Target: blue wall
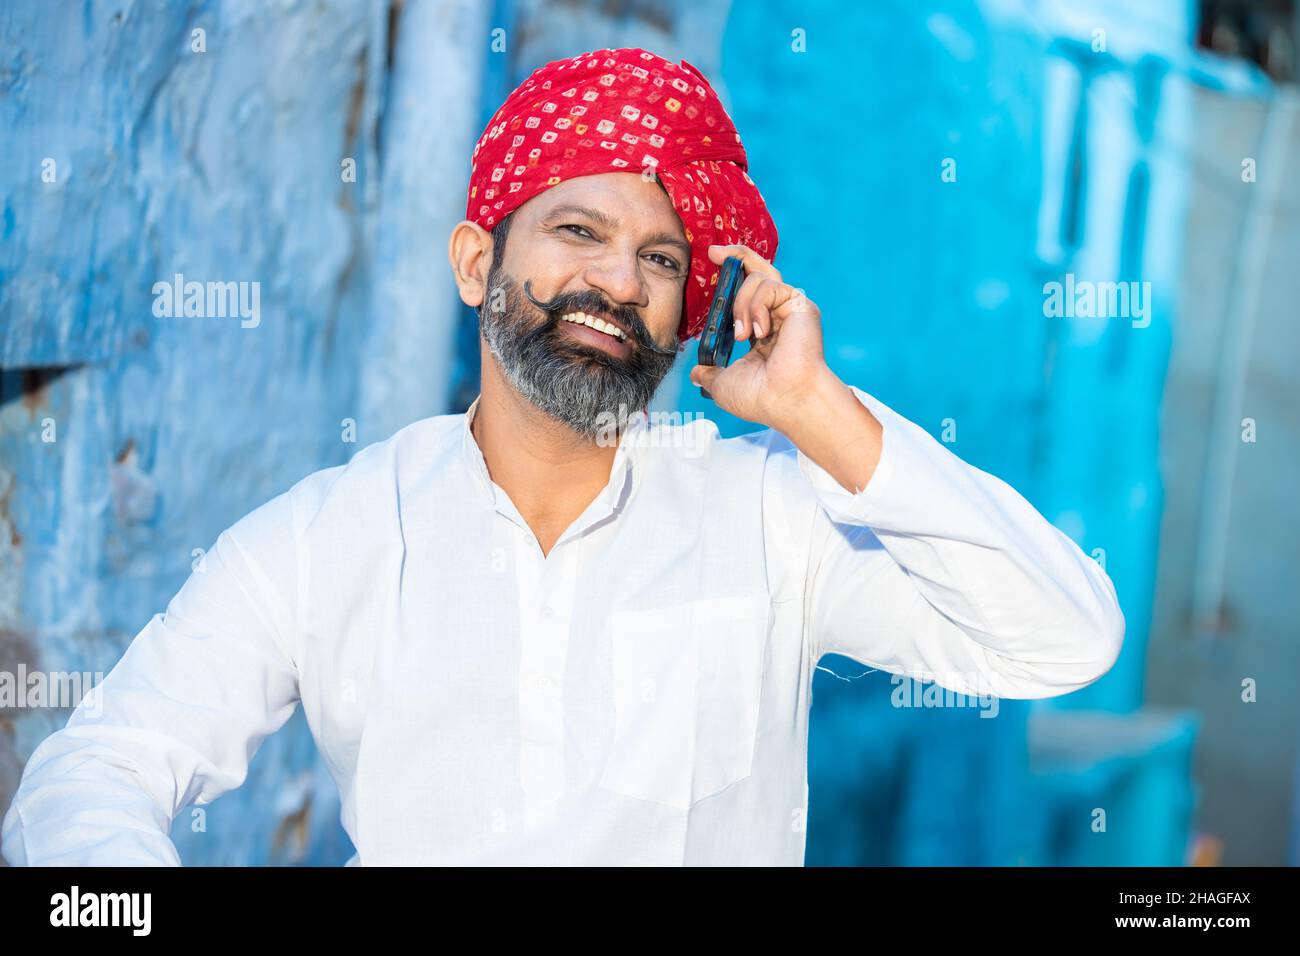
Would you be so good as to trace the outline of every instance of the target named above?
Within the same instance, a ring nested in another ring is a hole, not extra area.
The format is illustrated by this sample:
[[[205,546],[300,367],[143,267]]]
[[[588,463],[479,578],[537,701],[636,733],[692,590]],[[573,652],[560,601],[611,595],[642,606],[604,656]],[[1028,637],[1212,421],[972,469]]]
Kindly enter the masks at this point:
[[[360,411],[362,375],[355,356],[390,313],[368,314],[370,259],[368,248],[380,96],[375,65],[386,55],[385,19],[365,5],[343,2],[271,7],[257,2],[84,4],[21,2],[0,9],[3,244],[0,248],[0,354],[7,400],[0,410],[0,481],[4,498],[0,575],[8,584],[0,594],[0,641],[11,664],[22,660],[29,669],[108,671],[140,627],[174,594],[221,530],[310,471],[346,460],[361,444],[382,437]],[[335,788],[320,768],[301,712],[258,753],[247,785],[196,818],[182,813],[173,831],[186,863],[346,860]],[[190,281],[259,282],[261,312],[255,325],[230,317],[155,317],[153,285],[178,273]],[[22,762],[41,738],[66,721],[67,712],[32,710],[0,715],[0,800],[7,804]],[[356,182],[344,181],[341,162],[356,158]],[[356,441],[347,441],[343,420],[357,420]]]

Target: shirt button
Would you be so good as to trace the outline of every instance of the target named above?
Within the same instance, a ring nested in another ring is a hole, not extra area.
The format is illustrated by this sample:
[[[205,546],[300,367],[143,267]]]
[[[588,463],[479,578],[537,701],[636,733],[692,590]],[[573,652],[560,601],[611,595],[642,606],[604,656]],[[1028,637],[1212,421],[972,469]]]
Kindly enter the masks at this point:
[[[553,608],[550,605],[542,606],[541,613],[542,618],[548,620],[554,617],[555,613]]]

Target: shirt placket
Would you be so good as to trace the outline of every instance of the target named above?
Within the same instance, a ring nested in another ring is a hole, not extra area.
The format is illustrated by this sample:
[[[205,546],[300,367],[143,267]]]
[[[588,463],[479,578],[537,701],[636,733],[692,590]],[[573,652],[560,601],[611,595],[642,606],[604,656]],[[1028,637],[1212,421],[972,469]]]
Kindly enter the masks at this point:
[[[564,712],[565,677],[578,571],[581,563],[582,539],[554,549],[544,560],[532,534],[525,532],[517,537],[516,559],[520,615],[518,685],[520,739],[519,766],[520,783],[525,796],[525,825],[530,830],[542,824],[565,791]]]

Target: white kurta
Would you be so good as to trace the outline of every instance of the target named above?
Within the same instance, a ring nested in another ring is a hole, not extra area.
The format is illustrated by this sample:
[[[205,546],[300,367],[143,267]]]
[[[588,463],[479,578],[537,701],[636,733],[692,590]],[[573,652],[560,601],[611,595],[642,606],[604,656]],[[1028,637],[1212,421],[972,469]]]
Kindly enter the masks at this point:
[[[607,485],[546,556],[506,493],[491,480],[465,414],[429,417],[363,449],[346,465],[320,470],[227,528],[168,606],[141,630],[120,662],[59,730],[35,749],[3,826],[3,854],[12,864],[177,864],[169,823],[186,805],[207,803],[244,782],[250,755],[301,706],[342,798],[342,822],[358,852],[349,864],[803,864],[807,736],[814,667],[825,652],[971,694],[1042,699],[1086,687],[1113,666],[1124,637],[1124,620],[1108,575],[1008,485],[975,468],[870,395],[852,389],[884,425],[883,457],[866,490],[852,495],[774,429],[722,440],[712,422],[642,423],[623,436]]]

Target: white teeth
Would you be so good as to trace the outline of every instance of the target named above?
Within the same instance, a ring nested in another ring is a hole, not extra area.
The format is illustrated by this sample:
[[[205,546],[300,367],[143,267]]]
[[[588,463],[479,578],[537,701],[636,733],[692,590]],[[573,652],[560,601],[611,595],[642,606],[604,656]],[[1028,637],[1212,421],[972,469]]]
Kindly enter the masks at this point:
[[[590,316],[582,312],[574,312],[560,317],[565,321],[573,322],[577,324],[582,324],[586,326],[613,336],[621,340],[626,340],[626,334],[616,326],[599,318]]]

